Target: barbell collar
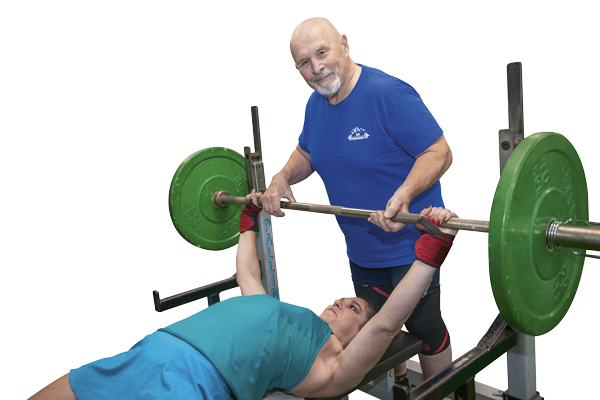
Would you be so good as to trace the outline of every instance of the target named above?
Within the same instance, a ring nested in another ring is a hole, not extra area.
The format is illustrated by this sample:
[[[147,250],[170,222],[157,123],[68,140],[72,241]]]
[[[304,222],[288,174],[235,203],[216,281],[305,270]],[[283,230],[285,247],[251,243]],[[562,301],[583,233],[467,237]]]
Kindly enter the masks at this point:
[[[213,197],[213,201],[216,206],[222,208],[224,208],[228,206],[228,202],[223,202],[223,197],[232,198],[232,196],[226,191],[217,191]]]
[[[583,249],[600,251],[600,227],[594,226],[579,226],[563,224],[554,220],[548,227],[546,236],[549,249],[562,247]],[[378,211],[373,210],[349,208],[338,206],[303,203],[294,203],[286,201],[280,201],[280,208],[303,211],[362,218],[369,218],[371,214]],[[443,222],[439,226],[451,229],[481,232],[489,232],[489,222],[485,221],[456,218],[453,217]],[[217,206],[226,205],[230,203],[243,204],[247,201],[244,197],[230,196],[227,192],[222,191],[215,193],[214,202]],[[398,212],[391,220],[406,224],[414,224],[419,220],[420,214]],[[258,204],[262,208],[262,199],[258,199]]]

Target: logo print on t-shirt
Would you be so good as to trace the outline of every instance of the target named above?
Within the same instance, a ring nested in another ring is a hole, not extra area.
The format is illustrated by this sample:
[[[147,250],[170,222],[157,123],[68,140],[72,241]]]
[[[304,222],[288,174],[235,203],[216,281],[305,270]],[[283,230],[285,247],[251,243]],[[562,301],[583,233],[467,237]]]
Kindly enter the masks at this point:
[[[364,129],[357,127],[352,130],[350,135],[348,136],[348,140],[352,141],[355,140],[367,139],[370,136]]]

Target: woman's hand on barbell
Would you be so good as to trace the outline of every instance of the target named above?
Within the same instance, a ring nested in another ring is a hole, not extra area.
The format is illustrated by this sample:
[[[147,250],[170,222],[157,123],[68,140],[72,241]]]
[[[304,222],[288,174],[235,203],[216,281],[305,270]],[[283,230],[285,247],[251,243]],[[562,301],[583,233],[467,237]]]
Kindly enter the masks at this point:
[[[421,211],[420,215],[425,217],[434,224],[439,226],[443,222],[453,217],[459,218],[457,214],[447,209],[440,207],[435,207],[429,206]],[[440,230],[445,233],[455,236],[458,231],[454,229],[447,228],[440,226]]]
[[[257,207],[261,207],[262,208],[260,204],[258,202],[258,198],[259,200],[262,196],[262,193],[258,193],[253,189],[251,193],[245,196],[245,199],[248,200],[252,200],[252,201]]]

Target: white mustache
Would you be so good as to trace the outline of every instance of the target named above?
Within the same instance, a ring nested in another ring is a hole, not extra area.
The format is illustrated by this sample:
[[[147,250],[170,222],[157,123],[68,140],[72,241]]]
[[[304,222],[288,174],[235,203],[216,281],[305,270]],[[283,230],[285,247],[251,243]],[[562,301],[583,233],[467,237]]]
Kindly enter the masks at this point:
[[[311,77],[311,82],[316,85],[316,81],[322,79],[327,76],[331,74],[335,74],[336,73],[331,70],[328,70],[316,75],[312,78]]]

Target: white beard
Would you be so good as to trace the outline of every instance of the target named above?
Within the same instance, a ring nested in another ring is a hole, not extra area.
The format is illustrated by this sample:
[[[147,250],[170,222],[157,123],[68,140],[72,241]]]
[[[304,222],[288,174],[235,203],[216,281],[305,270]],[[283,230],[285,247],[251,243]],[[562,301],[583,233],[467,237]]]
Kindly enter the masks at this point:
[[[339,90],[341,86],[341,82],[339,78],[335,72],[333,72],[335,79],[330,83],[319,84],[315,82],[317,80],[328,74],[332,71],[328,71],[313,77],[312,81],[315,86],[316,90],[321,94],[325,96],[331,96],[335,94]]]

